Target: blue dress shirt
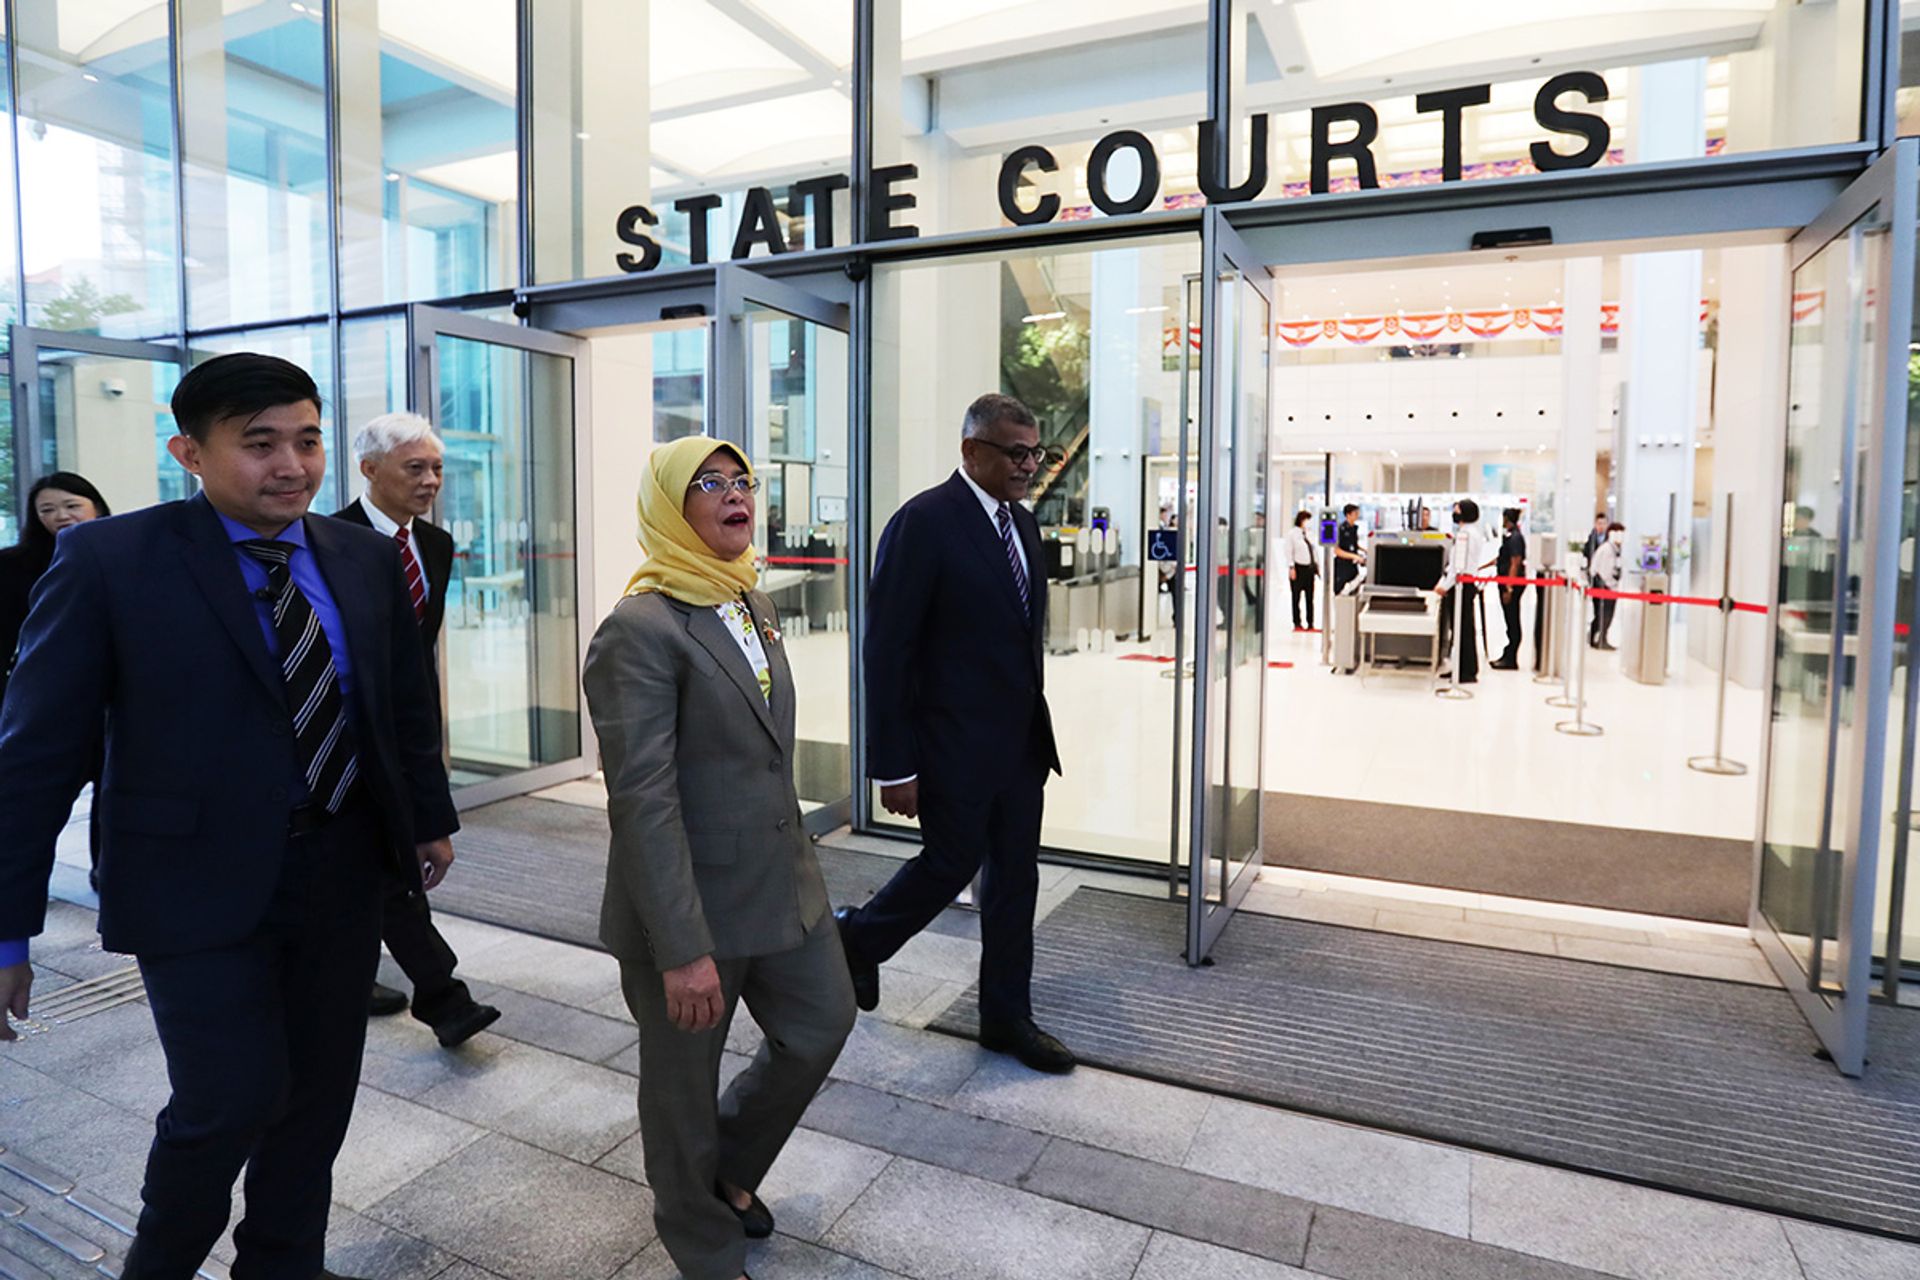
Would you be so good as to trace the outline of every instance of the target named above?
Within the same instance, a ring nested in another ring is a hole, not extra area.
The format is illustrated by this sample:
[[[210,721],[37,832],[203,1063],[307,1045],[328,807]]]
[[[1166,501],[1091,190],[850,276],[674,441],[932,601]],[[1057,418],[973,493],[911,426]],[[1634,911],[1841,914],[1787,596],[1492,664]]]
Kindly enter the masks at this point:
[[[26,939],[16,940],[0,941],[0,968],[27,962],[29,949]]]

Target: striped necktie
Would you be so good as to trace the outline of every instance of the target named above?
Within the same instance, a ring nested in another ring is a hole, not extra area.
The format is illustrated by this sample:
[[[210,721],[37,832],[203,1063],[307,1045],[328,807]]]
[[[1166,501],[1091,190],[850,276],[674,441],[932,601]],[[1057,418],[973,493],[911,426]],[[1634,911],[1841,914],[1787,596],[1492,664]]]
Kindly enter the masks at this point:
[[[394,535],[394,539],[398,545],[407,587],[417,622],[423,619],[426,608],[427,592],[423,571],[413,549],[409,526],[400,526]]]
[[[1023,610],[1030,608],[1030,592],[1028,576],[1020,551],[1016,543],[1009,506],[1003,502],[997,508],[996,521],[1003,546],[1008,558]]]
[[[342,692],[330,644],[309,600],[291,578],[290,561],[296,545],[273,540],[250,540],[236,544],[240,550],[267,569],[273,622],[294,730],[296,757],[313,803],[321,804],[330,814],[339,812],[358,773]]]

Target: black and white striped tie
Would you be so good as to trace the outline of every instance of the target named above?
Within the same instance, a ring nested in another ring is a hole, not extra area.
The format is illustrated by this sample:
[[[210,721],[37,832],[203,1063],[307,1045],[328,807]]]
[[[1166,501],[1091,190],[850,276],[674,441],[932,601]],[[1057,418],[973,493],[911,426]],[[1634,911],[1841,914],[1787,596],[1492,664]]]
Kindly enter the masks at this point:
[[[358,773],[343,697],[330,643],[309,600],[291,578],[290,561],[296,545],[269,539],[238,542],[239,549],[267,569],[272,614],[295,736],[296,757],[306,781],[311,802],[322,805],[330,814],[339,812]]]
[[[1030,608],[1030,589],[1028,577],[1021,553],[1016,544],[1009,505],[1002,502],[996,511],[996,522],[999,534],[1009,561],[1015,583],[1023,609]]]

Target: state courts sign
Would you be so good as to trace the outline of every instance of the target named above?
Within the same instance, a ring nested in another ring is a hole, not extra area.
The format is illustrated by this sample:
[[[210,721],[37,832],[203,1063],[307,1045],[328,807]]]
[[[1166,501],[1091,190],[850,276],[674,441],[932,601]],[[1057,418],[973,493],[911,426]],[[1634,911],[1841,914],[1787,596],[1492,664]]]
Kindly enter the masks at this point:
[[[1535,94],[1534,117],[1545,136],[1528,148],[1533,167],[1542,172],[1593,167],[1606,155],[1612,136],[1605,117],[1562,104],[1571,95],[1591,106],[1609,100],[1605,79],[1594,71],[1574,71],[1550,77]],[[1121,129],[1099,139],[1087,164],[1088,195],[1096,209],[1109,216],[1147,211],[1159,196],[1160,164],[1151,139],[1139,130]],[[1333,160],[1351,161],[1362,189],[1380,186],[1372,148],[1379,135],[1379,113],[1368,103],[1349,102],[1311,108],[1310,192],[1327,193]],[[1212,119],[1198,122],[1200,191],[1211,204],[1257,200],[1269,183],[1269,115],[1261,113],[1248,117],[1250,170],[1240,183],[1219,181],[1219,131]],[[997,194],[1001,213],[1014,226],[1042,225],[1059,217],[1061,198],[1050,192],[1023,204],[1021,188],[1027,172],[1057,172],[1058,160],[1045,145],[1025,145],[1006,153],[998,173]],[[1418,94],[1415,111],[1438,116],[1442,129],[1441,181],[1460,181],[1463,169],[1463,124],[1467,110],[1491,101],[1491,83]],[[894,220],[917,205],[917,197],[904,186],[918,177],[917,165],[901,164],[873,168],[867,242],[917,238],[919,227]],[[744,194],[728,257],[743,260],[760,244],[772,255],[795,249],[781,230],[772,189],[755,185]],[[845,173],[805,178],[786,187],[784,204],[790,220],[807,217],[816,230],[816,248],[832,248],[835,195],[851,186]],[[659,266],[663,250],[651,229],[660,225],[657,213],[645,204],[634,204],[619,213],[614,232],[621,243],[639,251],[615,253],[615,265],[625,273],[648,272]],[[673,208],[687,215],[689,260],[696,265],[711,261],[710,214],[724,204],[722,195],[709,193],[676,199]],[[1134,152],[1138,177],[1131,192],[1117,195],[1109,188],[1111,162],[1123,150]],[[1579,139],[1578,150],[1559,151],[1554,139]],[[1352,135],[1335,141],[1335,126],[1351,127]]]

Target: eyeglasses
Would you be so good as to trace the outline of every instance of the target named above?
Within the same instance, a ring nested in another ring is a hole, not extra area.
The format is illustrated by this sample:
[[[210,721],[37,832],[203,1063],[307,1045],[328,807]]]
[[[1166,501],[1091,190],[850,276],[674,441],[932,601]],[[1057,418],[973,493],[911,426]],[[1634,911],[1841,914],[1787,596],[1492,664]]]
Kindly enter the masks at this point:
[[[1017,466],[1023,465],[1030,459],[1037,466],[1044,466],[1057,455],[1054,451],[1042,446],[1003,445],[990,441],[976,438],[977,443],[1000,452]]]
[[[689,486],[690,490],[697,489],[706,494],[723,494],[730,490],[743,496],[750,496],[760,488],[760,482],[756,476],[742,474],[730,478],[715,471],[698,475]]]

